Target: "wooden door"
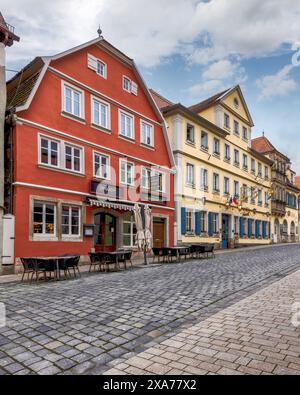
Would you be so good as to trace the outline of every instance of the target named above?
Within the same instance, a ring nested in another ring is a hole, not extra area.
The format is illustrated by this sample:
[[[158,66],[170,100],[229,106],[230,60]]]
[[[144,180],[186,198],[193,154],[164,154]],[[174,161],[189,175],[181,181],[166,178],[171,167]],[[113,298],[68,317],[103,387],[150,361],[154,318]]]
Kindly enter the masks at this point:
[[[158,221],[160,222],[154,221],[153,224],[153,247],[156,248],[161,248],[166,246],[165,239],[165,221]]]
[[[104,251],[105,252],[111,252],[116,250],[116,218],[110,214],[100,213],[95,216],[96,233],[95,238],[95,251],[98,252]]]

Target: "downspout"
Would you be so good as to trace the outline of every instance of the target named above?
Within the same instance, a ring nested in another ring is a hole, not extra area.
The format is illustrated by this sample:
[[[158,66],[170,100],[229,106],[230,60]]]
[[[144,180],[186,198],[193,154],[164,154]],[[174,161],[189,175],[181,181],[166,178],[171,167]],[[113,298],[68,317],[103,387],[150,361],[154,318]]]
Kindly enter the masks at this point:
[[[4,136],[5,118],[6,102],[7,98],[6,83],[5,63],[6,59],[5,54],[5,47],[4,43],[0,43],[0,276],[2,273],[3,247],[3,226],[4,204]]]

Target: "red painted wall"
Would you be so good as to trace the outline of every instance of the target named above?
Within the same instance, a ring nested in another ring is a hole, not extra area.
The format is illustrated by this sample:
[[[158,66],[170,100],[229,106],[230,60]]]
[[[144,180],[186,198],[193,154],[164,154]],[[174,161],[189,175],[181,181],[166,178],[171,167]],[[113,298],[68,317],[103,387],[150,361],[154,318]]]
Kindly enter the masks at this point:
[[[129,142],[119,137],[118,124],[118,105],[111,103],[111,123],[112,135],[106,134],[91,127],[91,95],[90,91],[85,91],[85,124],[61,116],[62,104],[62,79],[48,69],[28,111],[17,113],[19,117],[68,134],[83,140],[119,151],[121,155],[106,152],[100,148],[92,147],[87,143],[76,141],[71,138],[59,136],[54,133],[23,124],[18,124],[14,130],[14,151],[15,181],[77,191],[88,195],[90,191],[90,182],[93,178],[93,151],[102,152],[111,156],[111,165],[115,168],[117,184],[119,184],[119,160],[123,154],[136,157],[155,164],[170,167],[171,165],[162,127],[155,124],[155,152],[140,146],[140,117],[135,113],[135,143]],[[126,75],[134,81],[138,82],[134,72],[128,67],[97,47],[93,46],[59,60],[51,62],[51,66],[102,93],[159,123],[162,122],[150,104],[140,84],[137,97],[122,90],[122,76]],[[78,201],[83,201],[86,197],[78,195],[17,186],[14,191],[14,213],[16,217],[16,236],[15,257],[63,254],[71,252],[86,255],[90,250],[93,241],[89,238],[85,238],[83,243],[69,242],[38,242],[29,240],[30,208],[30,196],[41,196]],[[80,145],[84,148],[85,162],[85,175],[81,176],[43,168],[38,166],[38,133]],[[102,78],[87,67],[87,56],[88,52],[107,63],[107,80]],[[153,208],[153,213],[159,213],[169,216],[169,243],[173,245],[174,212],[163,208]],[[174,178],[170,176],[169,182],[170,200],[166,206],[174,208]],[[87,207],[87,214],[86,223],[91,223],[91,210]],[[136,173],[139,173],[140,162],[129,159],[137,165]],[[135,186],[139,185],[138,177]]]

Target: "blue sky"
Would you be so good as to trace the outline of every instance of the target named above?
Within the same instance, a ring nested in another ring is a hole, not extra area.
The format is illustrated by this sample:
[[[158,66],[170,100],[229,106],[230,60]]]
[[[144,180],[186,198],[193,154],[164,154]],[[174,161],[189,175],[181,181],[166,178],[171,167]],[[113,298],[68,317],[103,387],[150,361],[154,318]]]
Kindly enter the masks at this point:
[[[106,39],[135,59],[148,85],[175,102],[190,105],[237,83],[241,85],[254,120],[253,136],[261,135],[263,129],[268,138],[293,161],[295,170],[300,174],[300,142],[298,137],[300,129],[299,111],[300,107],[300,67],[297,62],[292,63],[292,57],[298,58],[297,51],[300,46],[300,2],[292,0],[244,0],[151,0],[88,0],[89,7],[80,0],[54,0],[47,2],[36,0],[0,0],[0,9],[8,22],[15,25],[22,41],[7,51],[7,67],[18,70],[36,56],[54,54],[94,38],[100,22]]]

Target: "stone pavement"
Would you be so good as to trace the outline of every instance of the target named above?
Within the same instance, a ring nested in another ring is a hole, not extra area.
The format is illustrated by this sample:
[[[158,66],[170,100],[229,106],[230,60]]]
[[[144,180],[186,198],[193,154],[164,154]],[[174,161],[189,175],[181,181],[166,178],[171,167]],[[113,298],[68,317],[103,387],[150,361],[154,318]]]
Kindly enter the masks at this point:
[[[196,374],[240,375],[244,374],[259,375],[300,375],[300,270],[280,281],[271,285],[238,303],[212,316],[199,324],[186,329],[169,339],[125,361],[106,372],[107,375],[122,374],[165,374],[169,375]],[[298,303],[298,317],[294,316],[298,323],[298,327],[292,326],[293,307],[294,303]]]
[[[5,303],[7,312],[7,326],[0,329],[0,374],[100,374],[140,353],[158,345],[217,313],[300,268],[300,245],[288,245],[218,255],[215,260],[205,260],[135,269],[118,273],[84,275],[81,279],[58,282],[35,284],[0,284],[0,302]]]

